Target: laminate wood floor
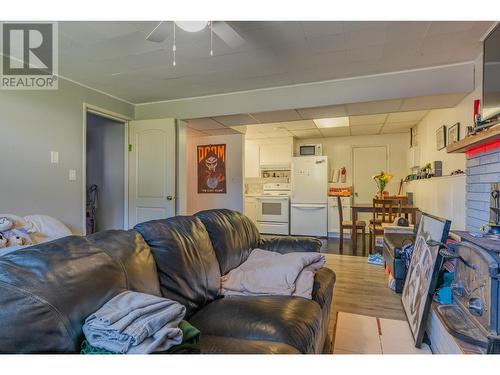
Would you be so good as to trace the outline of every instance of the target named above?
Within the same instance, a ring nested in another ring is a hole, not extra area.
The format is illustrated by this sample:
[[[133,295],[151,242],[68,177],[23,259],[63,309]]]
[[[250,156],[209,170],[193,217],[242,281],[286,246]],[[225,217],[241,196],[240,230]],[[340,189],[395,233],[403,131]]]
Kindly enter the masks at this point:
[[[325,254],[326,260],[326,267],[332,269],[336,274],[336,281],[333,292],[333,298],[330,317],[329,333],[332,339],[334,328],[336,322],[337,312],[345,312],[382,318],[400,320],[406,320],[401,301],[401,295],[394,292],[389,288],[384,269],[382,266],[368,264],[365,257],[345,255]]]

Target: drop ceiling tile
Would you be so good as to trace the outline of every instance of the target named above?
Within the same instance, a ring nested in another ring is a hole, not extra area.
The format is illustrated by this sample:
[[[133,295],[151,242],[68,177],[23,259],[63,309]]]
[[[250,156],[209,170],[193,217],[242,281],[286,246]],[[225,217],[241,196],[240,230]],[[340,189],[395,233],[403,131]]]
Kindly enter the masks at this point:
[[[301,118],[297,111],[293,110],[288,110],[276,111],[256,113],[251,113],[250,115],[257,120],[262,123],[268,123],[281,122],[298,120],[302,119]]]
[[[273,130],[275,131],[260,132],[263,134],[267,137],[270,138],[280,138],[291,137],[293,136],[292,133],[286,130],[278,130],[280,131]]]
[[[427,30],[429,28],[430,22],[426,21],[397,21],[393,22],[389,22],[387,26],[387,34],[386,43],[396,43],[407,44],[415,48],[416,43],[424,38]]]
[[[332,106],[328,106],[307,108],[298,109],[297,111],[303,119],[315,119],[324,118],[341,117],[346,116],[346,107],[343,105],[336,105]]]
[[[320,53],[338,51],[345,50],[346,48],[345,39],[344,34],[334,34],[332,35],[327,35],[312,37],[307,37],[307,42],[311,52],[314,53]]]
[[[282,125],[289,131],[300,130],[306,130],[315,129],[317,128],[315,124],[312,120],[303,120],[299,121],[287,122]]]
[[[233,129],[229,128],[224,128],[226,129],[208,129],[203,132],[209,135],[231,135],[235,134],[242,135],[241,133]]]
[[[427,31],[427,35],[432,35],[448,33],[454,33],[466,31],[472,29],[474,26],[474,22],[470,21],[436,21],[431,23]]]
[[[354,126],[350,128],[350,134],[354,136],[359,135],[372,135],[379,134],[381,129],[383,125],[379,124],[380,125],[366,125]]]
[[[366,46],[359,48],[354,48],[347,51],[348,60],[351,62],[366,62],[372,64],[376,61],[381,59],[383,55],[384,51],[384,44],[378,44],[374,45]]]
[[[366,28],[352,31],[345,33],[345,41],[347,48],[361,48],[373,45],[378,45],[382,44],[386,42],[386,32],[385,28],[378,26],[374,26]]]
[[[326,128],[320,129],[321,134],[325,137],[350,136],[350,128],[348,127],[344,127],[342,128]]]
[[[267,135],[263,133],[257,132],[258,133],[246,134],[245,135],[245,139],[265,139],[269,137]]]
[[[245,125],[241,125],[237,126],[231,126],[230,128],[242,134],[246,134],[247,132],[247,126]]]
[[[387,123],[399,123],[404,122],[415,121],[417,122],[421,120],[429,111],[425,110],[421,111],[414,111],[402,112],[392,113],[388,115],[387,119]]]
[[[312,37],[337,34],[345,32],[344,31],[343,23],[336,21],[303,21],[301,23],[306,37]]]
[[[354,116],[349,117],[351,127],[352,126],[364,125],[383,124],[387,118],[387,114],[378,114],[374,115]]]
[[[347,104],[347,110],[349,116],[361,115],[374,114],[386,113],[391,112],[397,112],[402,103],[402,99],[394,99],[396,100],[374,101],[373,102],[355,103]]]
[[[247,114],[240,114],[238,115],[232,115],[213,117],[212,119],[224,125],[229,126],[238,125],[255,124],[256,121],[252,117]]]
[[[187,127],[186,132],[187,137],[197,137],[206,136],[207,134],[203,132]]]
[[[210,118],[200,118],[198,119],[193,119],[187,120],[188,126],[188,127],[196,130],[217,129],[225,128],[225,126],[217,122]]]
[[[381,131],[380,134],[385,134],[402,133],[408,133],[411,131],[408,129],[394,129],[389,126],[385,125],[384,126]]]
[[[297,130],[290,132],[297,138],[318,138],[322,137],[322,135],[318,129],[313,129],[309,130]]]
[[[408,98],[404,99],[400,109],[402,111],[409,111],[425,109],[450,108],[455,106],[468,94],[464,93],[460,93],[456,94],[450,94],[440,95],[421,97]]]
[[[407,121],[407,122],[387,123],[384,125],[384,129],[389,129],[387,128],[394,129],[408,129],[418,124],[418,121]]]

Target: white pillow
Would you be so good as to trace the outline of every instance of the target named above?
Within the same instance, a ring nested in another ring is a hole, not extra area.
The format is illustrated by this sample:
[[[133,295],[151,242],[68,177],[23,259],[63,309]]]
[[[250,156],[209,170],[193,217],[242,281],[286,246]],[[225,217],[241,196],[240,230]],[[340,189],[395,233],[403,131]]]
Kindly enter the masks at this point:
[[[37,242],[42,239],[37,237],[45,237],[51,240],[71,235],[72,233],[68,227],[58,220],[52,217],[45,215],[29,215],[24,217],[24,219],[28,225],[31,225],[36,231],[32,237],[36,237]]]
[[[16,215],[10,214],[0,214],[0,217],[6,217],[13,221],[14,222],[14,226],[13,228],[19,229],[28,226],[28,225],[24,218],[21,217]]]

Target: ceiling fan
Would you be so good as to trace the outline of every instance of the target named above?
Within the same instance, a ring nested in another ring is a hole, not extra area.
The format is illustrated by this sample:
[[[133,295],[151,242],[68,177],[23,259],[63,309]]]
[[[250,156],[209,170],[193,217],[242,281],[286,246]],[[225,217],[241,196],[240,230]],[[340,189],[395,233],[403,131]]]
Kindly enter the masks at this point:
[[[211,26],[213,33],[214,33],[231,48],[236,48],[243,44],[245,41],[229,24],[223,21],[174,21],[175,25],[185,31],[190,32],[198,32],[204,29],[208,26]],[[163,42],[168,36],[170,27],[166,21],[161,21],[146,38],[148,40],[154,42]]]

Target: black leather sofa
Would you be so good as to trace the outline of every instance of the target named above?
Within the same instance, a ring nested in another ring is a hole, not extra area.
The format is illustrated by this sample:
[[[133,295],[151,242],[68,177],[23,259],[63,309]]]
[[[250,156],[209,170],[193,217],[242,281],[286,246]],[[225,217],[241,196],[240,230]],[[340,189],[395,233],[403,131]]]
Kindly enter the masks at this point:
[[[183,216],[141,223],[129,231],[114,230],[101,232],[87,237],[71,236],[47,243],[15,251],[0,257],[0,353],[78,353],[83,339],[82,326],[85,318],[114,296],[126,289],[162,296],[176,300],[187,307],[186,319],[201,330],[201,340],[192,352],[203,353],[321,353],[326,340],[335,275],[330,269],[322,268],[316,274],[312,300],[296,297],[273,296],[221,298],[219,294],[219,277],[244,262],[252,249],[258,247],[283,253],[294,251],[319,251],[321,244],[318,239],[285,237],[263,240],[251,219],[231,210],[209,210],[190,216]]]

